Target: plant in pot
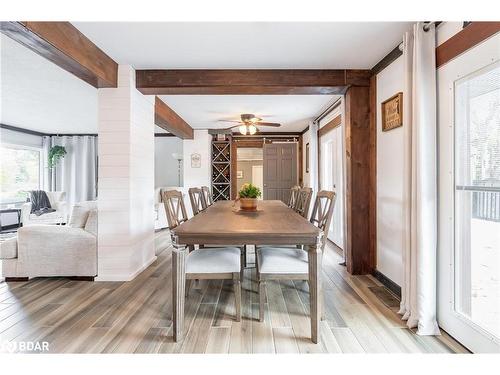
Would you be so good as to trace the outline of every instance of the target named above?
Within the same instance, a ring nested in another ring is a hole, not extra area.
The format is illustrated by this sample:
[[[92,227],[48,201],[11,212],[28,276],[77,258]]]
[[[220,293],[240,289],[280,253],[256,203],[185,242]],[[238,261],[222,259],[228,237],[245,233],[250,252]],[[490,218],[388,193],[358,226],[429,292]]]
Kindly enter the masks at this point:
[[[48,165],[49,169],[51,169],[55,167],[59,160],[65,156],[67,152],[66,151],[65,147],[57,145],[56,145],[51,148],[50,149],[48,155]]]
[[[257,201],[261,194],[260,189],[256,186],[250,183],[244,183],[238,193],[240,204],[240,209],[247,211],[255,211],[257,208]]]

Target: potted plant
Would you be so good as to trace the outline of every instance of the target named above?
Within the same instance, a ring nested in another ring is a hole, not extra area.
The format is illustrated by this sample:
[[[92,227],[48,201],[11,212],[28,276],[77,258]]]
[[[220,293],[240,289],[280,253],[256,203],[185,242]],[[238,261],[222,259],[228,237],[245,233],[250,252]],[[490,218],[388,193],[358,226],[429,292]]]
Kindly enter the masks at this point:
[[[55,145],[49,150],[48,157],[48,165],[49,169],[51,169],[55,167],[59,160],[65,156],[67,152],[66,151],[65,147],[59,145]]]
[[[257,200],[261,195],[260,189],[256,186],[250,183],[244,183],[238,193],[240,204],[240,209],[247,211],[255,211],[257,208]]]

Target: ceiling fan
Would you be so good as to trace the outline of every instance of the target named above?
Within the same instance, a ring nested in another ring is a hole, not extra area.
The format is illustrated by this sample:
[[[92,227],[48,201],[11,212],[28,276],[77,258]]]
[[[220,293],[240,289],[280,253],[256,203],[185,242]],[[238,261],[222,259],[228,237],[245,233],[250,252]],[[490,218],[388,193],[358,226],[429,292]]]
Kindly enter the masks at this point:
[[[253,114],[240,114],[241,121],[220,120],[226,122],[234,122],[239,123],[223,130],[229,130],[234,128],[238,128],[239,132],[243,135],[249,134],[252,135],[258,131],[257,126],[281,127],[281,124],[277,123],[268,122],[264,122],[261,118],[257,117]]]

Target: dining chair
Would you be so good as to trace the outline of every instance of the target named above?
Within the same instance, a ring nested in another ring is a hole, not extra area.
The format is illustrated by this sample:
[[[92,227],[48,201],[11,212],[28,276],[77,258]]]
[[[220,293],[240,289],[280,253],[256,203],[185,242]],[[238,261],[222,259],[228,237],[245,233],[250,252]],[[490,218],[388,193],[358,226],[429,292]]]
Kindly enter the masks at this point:
[[[201,189],[206,202],[207,206],[211,206],[213,203],[213,197],[209,187],[205,186],[202,186]]]
[[[208,207],[205,198],[204,194],[201,188],[189,188],[188,192],[190,199],[193,215],[196,215],[203,211]]]
[[[300,190],[300,186],[298,185],[291,187],[291,192],[289,201],[288,206],[289,207],[293,209],[295,208],[297,199],[297,196]]]
[[[257,262],[256,266],[259,289],[259,319],[262,323],[264,319],[265,289],[265,284],[267,280],[300,280],[309,281],[308,268],[308,252],[302,249],[290,247],[270,247],[259,247],[257,250]],[[317,195],[311,216],[310,222],[318,227],[325,234],[322,238],[321,249],[323,253],[326,241],[326,232],[329,230],[336,198],[336,194],[331,191],[320,191]]]
[[[296,203],[294,209],[294,210],[302,216],[306,218],[307,218],[309,210],[311,200],[313,192],[311,187],[304,187],[299,190],[296,197]]]
[[[221,247],[219,248],[202,248],[190,251],[186,258],[185,287],[185,297],[188,298],[189,288],[192,280],[233,280],[234,286],[236,314],[236,321],[241,321],[241,282],[240,278],[241,266],[241,249],[234,247]],[[168,225],[170,230],[175,228],[187,220],[186,211],[181,191],[165,191],[163,194],[163,200],[167,214]]]

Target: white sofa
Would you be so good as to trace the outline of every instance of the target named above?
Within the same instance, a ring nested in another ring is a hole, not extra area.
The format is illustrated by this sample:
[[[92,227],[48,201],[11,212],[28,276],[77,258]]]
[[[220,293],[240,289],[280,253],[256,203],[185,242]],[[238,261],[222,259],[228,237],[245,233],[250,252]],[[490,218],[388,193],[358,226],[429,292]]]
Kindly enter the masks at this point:
[[[61,191],[51,192],[47,191],[46,193],[52,208],[54,208],[56,211],[44,214],[39,216],[31,213],[32,203],[28,202],[24,203],[21,208],[21,219],[23,226],[28,226],[36,224],[66,224],[68,215],[66,199],[66,193]]]
[[[0,244],[0,257],[2,265],[2,277],[14,279],[20,279],[39,277],[64,276],[93,277],[97,275],[97,201],[77,203],[73,208],[69,224],[64,226],[44,225],[33,225],[20,228],[17,233],[17,238],[8,239]]]

